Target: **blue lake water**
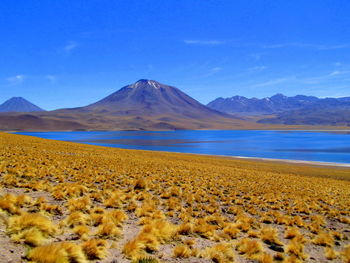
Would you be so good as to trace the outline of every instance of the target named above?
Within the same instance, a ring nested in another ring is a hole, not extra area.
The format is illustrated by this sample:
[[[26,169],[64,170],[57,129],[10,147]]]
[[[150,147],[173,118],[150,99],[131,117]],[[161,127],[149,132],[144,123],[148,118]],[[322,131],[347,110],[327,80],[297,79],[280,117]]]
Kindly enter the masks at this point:
[[[294,131],[279,131],[225,130],[195,131],[188,130],[184,131],[102,131],[80,132],[20,132],[19,134],[35,136],[43,138],[112,147],[135,149],[163,151],[220,155],[251,157],[298,160],[327,162],[346,163],[350,164],[350,132],[328,132]]]

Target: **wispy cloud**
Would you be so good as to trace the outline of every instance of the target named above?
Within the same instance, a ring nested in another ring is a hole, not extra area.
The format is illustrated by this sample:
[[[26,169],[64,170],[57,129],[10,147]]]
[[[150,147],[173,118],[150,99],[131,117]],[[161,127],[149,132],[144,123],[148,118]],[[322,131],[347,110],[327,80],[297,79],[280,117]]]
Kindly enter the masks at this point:
[[[6,78],[7,82],[11,85],[16,85],[22,83],[24,81],[25,77],[24,75],[19,74],[17,75]]]
[[[210,70],[213,72],[218,72],[223,70],[223,68],[221,67],[215,67]]]
[[[350,70],[346,70],[342,71],[340,70],[336,70],[332,72],[327,76],[336,76],[341,75],[350,74]]]
[[[255,66],[250,68],[249,67],[248,71],[261,71],[267,69],[267,67],[265,66]]]
[[[273,79],[263,82],[255,84],[254,83],[251,87],[255,88],[260,87],[266,87],[275,85],[289,81],[295,79],[295,77],[287,77],[283,78],[279,78]]]
[[[321,44],[303,43],[278,43],[276,44],[264,45],[263,48],[270,49],[274,49],[291,47],[302,48],[307,48],[321,50],[332,50],[339,49],[350,48],[350,44],[338,44],[334,45],[326,44]]]
[[[69,53],[73,50],[77,48],[79,46],[77,42],[73,41],[69,41],[63,48],[64,51],[68,53]]]
[[[46,79],[52,83],[54,83],[57,79],[58,78],[54,75],[46,75],[45,78]]]
[[[218,45],[222,45],[226,43],[226,41],[216,40],[204,40],[192,39],[188,39],[183,41],[185,42],[183,43],[190,45],[206,45],[211,46]]]
[[[249,57],[257,61],[261,59],[262,55],[257,53],[253,53],[255,54],[250,54]]]
[[[298,80],[303,83],[308,84],[320,84],[326,81],[338,79],[336,80],[347,80],[345,79],[349,78],[350,72],[350,70],[335,70],[329,73],[317,76],[312,77],[300,78]]]

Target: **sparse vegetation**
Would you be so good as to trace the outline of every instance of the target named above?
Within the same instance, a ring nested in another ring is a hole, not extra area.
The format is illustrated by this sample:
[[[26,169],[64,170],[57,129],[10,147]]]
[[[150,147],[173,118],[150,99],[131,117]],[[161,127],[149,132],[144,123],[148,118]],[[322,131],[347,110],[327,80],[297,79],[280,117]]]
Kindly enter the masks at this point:
[[[25,246],[26,250],[21,256],[30,262],[45,263],[82,263],[92,261],[111,262],[115,259],[119,262],[169,262],[183,260],[223,262],[306,262],[311,256],[317,261],[350,262],[350,234],[346,230],[350,225],[350,171],[345,169],[334,169],[237,160],[226,158],[114,149],[46,140],[9,134],[0,134],[0,220],[9,239],[17,246]]]

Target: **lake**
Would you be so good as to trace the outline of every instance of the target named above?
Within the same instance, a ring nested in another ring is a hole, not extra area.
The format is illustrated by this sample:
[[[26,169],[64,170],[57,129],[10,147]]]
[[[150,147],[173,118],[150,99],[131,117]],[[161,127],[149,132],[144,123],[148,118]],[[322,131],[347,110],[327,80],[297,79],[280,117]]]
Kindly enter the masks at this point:
[[[88,131],[80,132],[76,131],[72,132],[19,132],[19,134],[33,136],[50,139],[121,148],[189,153],[265,158],[299,160],[310,161],[344,163],[350,164],[350,132],[344,131],[335,132],[303,131],[284,131],[224,130],[183,130],[179,131]]]

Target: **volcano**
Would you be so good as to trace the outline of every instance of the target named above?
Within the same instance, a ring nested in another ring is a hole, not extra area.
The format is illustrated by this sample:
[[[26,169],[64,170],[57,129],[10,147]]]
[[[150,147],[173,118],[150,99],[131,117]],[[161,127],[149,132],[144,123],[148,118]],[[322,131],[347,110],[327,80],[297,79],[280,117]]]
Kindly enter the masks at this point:
[[[44,110],[25,99],[21,97],[13,97],[11,98],[3,103],[4,104],[0,104],[0,112],[31,112],[44,111]]]
[[[209,117],[230,117],[227,114],[208,108],[186,94],[177,88],[168,85],[162,84],[156,81],[152,80],[141,79],[133,84],[126,86],[97,102],[80,109],[83,110],[99,112],[122,116],[138,116],[142,117],[159,116],[163,115],[180,117],[185,118],[206,119]]]

